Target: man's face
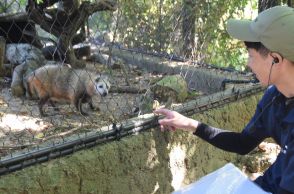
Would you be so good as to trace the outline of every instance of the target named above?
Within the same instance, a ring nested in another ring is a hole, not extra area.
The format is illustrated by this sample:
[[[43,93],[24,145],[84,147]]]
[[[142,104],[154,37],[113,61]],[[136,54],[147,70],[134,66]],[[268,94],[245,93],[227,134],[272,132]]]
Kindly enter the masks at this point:
[[[263,86],[267,86],[268,84],[272,84],[272,74],[270,80],[269,79],[270,71],[272,64],[272,58],[270,55],[266,56],[263,56],[254,49],[250,48],[248,50],[248,60],[247,65],[252,71],[256,76],[256,77],[260,82]]]

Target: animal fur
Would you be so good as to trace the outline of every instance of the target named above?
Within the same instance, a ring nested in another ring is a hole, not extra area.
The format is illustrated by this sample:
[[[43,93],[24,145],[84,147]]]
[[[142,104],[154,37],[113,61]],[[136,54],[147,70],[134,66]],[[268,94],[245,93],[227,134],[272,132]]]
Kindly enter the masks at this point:
[[[82,103],[88,103],[91,109],[95,109],[92,103],[92,98],[94,95],[107,96],[110,86],[110,84],[106,76],[102,76],[82,69],[74,69],[69,66],[63,65],[46,65],[39,68],[30,74],[27,80],[28,82],[28,89],[30,96],[39,98],[39,109],[41,116],[45,116],[43,109],[44,104],[49,101],[54,107],[54,101],[60,102],[64,102],[73,104],[82,115],[89,115],[82,110]]]

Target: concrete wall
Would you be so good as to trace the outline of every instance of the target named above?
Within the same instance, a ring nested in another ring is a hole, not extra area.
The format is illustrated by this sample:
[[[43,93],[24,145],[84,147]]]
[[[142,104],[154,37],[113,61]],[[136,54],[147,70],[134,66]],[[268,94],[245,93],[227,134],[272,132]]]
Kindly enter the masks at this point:
[[[133,194],[160,193],[164,194],[169,193],[183,185],[193,182],[202,176],[222,166],[228,162],[232,162],[237,164],[238,158],[236,154],[227,153],[215,148],[198,138],[186,132],[161,132],[157,129],[154,129],[113,142],[97,146],[91,149],[80,151],[68,156],[30,167],[1,177],[0,182],[0,194],[10,193],[17,194],[38,194],[42,193],[63,194],[73,194],[77,193],[88,194],[92,193],[111,194]],[[215,109],[201,114],[192,116],[213,126],[220,127],[237,131],[241,130],[250,118],[254,111],[256,104],[260,97],[260,93],[242,101],[229,104],[222,108]]]

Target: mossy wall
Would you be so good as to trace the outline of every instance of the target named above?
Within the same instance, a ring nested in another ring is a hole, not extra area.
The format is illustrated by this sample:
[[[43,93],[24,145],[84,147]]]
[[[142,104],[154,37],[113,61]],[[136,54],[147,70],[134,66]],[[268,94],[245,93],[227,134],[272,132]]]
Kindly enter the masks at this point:
[[[180,131],[174,132],[162,132],[158,129],[153,129],[148,131],[113,142],[97,146],[91,149],[80,151],[68,156],[30,167],[1,177],[0,184],[0,193],[5,194],[9,193],[14,194],[38,194],[42,193],[63,194],[112,194],[169,193],[182,186],[193,182],[202,176],[220,167],[229,162],[237,162],[237,155],[221,151],[189,133]],[[255,109],[257,102],[260,98],[260,94],[241,101],[233,103],[221,108],[211,110],[201,114],[194,115],[195,118],[214,126],[237,131],[241,130],[251,117]]]

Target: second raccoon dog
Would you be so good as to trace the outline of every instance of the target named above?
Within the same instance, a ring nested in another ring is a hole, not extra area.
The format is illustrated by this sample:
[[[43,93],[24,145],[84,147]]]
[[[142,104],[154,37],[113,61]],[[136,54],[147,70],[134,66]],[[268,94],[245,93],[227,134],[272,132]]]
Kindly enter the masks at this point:
[[[39,97],[39,109],[41,116],[45,116],[43,109],[44,104],[48,101],[54,106],[53,101],[61,102],[65,102],[73,104],[82,115],[89,115],[82,110],[82,103],[89,103],[91,109],[95,109],[92,103],[92,96],[96,95],[105,96],[107,95],[110,87],[110,83],[108,81],[106,76],[102,76],[86,70],[80,69],[74,69],[68,66],[64,65],[46,65],[39,68],[30,74],[27,80],[28,84],[28,91],[31,96]]]

